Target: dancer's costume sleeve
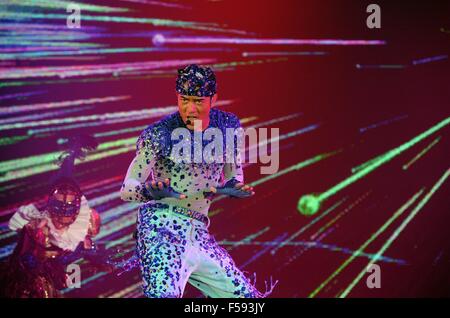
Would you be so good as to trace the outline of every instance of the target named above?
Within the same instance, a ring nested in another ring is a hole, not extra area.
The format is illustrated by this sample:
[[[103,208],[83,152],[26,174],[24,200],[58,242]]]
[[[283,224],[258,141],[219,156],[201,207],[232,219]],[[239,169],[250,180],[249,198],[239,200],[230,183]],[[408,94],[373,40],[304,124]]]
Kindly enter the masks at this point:
[[[25,205],[20,207],[17,212],[13,215],[9,221],[9,228],[14,231],[16,231],[20,230],[31,221],[34,220],[40,219],[44,216],[43,215],[33,204],[28,204],[30,205]]]
[[[127,173],[120,192],[121,199],[125,201],[140,202],[146,202],[152,200],[152,199],[145,187],[145,184],[155,164],[156,158],[155,140],[152,138],[157,136],[148,136],[149,132],[149,128],[147,128],[141,135],[138,140],[136,146],[136,154],[128,169]]]
[[[223,170],[223,185],[229,181],[233,178],[240,182],[244,182],[244,177],[242,163],[242,150],[239,146],[238,140],[244,137],[243,130],[238,117],[234,116],[230,119],[229,127],[230,126],[236,130],[235,135],[235,158],[234,163],[225,163]]]

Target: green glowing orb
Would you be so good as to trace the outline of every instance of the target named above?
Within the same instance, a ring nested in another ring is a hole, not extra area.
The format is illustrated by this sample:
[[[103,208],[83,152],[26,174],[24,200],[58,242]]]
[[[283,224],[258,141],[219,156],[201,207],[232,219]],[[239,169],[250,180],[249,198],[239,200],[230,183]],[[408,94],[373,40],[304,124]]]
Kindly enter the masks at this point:
[[[319,198],[313,195],[304,195],[299,200],[297,208],[301,214],[306,215],[312,215],[318,212],[318,211],[320,207],[320,202]]]

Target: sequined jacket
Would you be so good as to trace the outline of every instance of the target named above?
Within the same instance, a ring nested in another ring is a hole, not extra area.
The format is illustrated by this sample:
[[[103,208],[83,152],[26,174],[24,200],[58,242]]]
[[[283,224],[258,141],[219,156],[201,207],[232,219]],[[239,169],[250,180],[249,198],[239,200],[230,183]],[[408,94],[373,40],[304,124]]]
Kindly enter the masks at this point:
[[[240,156],[239,149],[236,139],[232,150],[235,160],[231,163],[224,158],[223,162],[211,161],[203,157],[201,162],[179,162],[175,160],[172,154],[173,147],[179,140],[172,140],[172,132],[177,128],[186,128],[180,114],[176,112],[147,127],[138,138],[136,148],[136,154],[129,167],[120,192],[122,199],[126,201],[143,202],[143,203],[157,201],[183,207],[207,214],[211,202],[209,197],[204,194],[211,186],[217,187],[234,178],[243,183],[243,171],[242,166],[236,158]],[[231,113],[212,108],[210,112],[210,122],[208,128],[218,128],[222,133],[223,140],[222,144],[224,148],[222,152],[225,157],[226,149],[227,128],[237,129],[241,127],[238,117]],[[147,194],[144,184],[150,180],[163,181],[167,178],[170,179],[171,185],[176,191],[186,195],[186,199],[166,198],[155,200]],[[194,156],[195,137],[193,131],[189,131],[191,135],[192,145],[192,156]],[[201,138],[203,149],[212,141],[205,138]]]

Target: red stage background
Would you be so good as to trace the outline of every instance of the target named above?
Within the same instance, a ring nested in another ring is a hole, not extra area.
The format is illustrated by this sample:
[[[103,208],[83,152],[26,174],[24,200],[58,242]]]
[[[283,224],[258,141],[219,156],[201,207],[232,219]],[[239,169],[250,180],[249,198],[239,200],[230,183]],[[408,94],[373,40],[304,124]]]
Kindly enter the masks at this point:
[[[61,152],[60,142],[81,132],[96,135],[101,147],[77,167],[77,177],[90,203],[103,217],[103,226],[97,242],[119,251],[117,257],[125,257],[133,252],[136,206],[120,200],[118,191],[134,152],[134,143],[144,127],[174,110],[176,103],[174,88],[176,69],[194,61],[212,66],[218,78],[219,108],[237,114],[245,126],[278,127],[280,131],[280,171],[267,180],[260,172],[261,163],[249,165],[245,170],[246,183],[256,183],[254,198],[242,200],[223,199],[213,204],[211,211],[211,231],[244,270],[258,275],[257,287],[264,290],[264,280],[271,276],[280,282],[271,297],[340,297],[378,252],[382,288],[370,290],[366,285],[367,274],[348,292],[348,297],[450,297],[450,275],[449,188],[447,179],[449,139],[448,128],[450,95],[448,64],[450,33],[448,1],[377,1],[381,9],[381,29],[369,29],[366,25],[368,1],[180,1],[113,0],[81,2],[81,29],[66,28],[66,1],[45,2],[39,7],[30,1],[1,3],[0,73],[1,132],[0,193],[0,258],[5,259],[13,250],[17,236],[6,227],[8,220],[21,204],[34,203],[41,207],[47,191],[47,181],[55,172],[54,160]],[[353,168],[404,144],[439,123],[442,127],[402,152],[393,159],[325,200],[318,214],[308,217],[298,213],[297,204],[302,195],[324,192],[351,176]],[[142,297],[139,270],[118,276],[82,271],[82,288],[65,291],[65,297]],[[274,43],[270,41],[282,39],[385,41],[378,45],[344,45]],[[242,39],[231,43],[155,43],[154,37],[168,39]],[[386,222],[421,189],[420,196],[397,218],[384,229]],[[187,287],[185,297],[201,297],[193,287]],[[260,44],[247,44],[243,39],[260,39]]]

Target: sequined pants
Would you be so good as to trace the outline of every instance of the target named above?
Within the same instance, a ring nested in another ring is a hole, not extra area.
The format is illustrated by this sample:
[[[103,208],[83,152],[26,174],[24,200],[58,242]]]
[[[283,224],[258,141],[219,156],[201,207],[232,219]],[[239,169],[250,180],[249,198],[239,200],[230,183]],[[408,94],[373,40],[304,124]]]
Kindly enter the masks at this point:
[[[154,207],[150,204],[145,204],[139,209],[137,229],[137,249],[143,281],[143,289],[145,296],[152,298],[181,298],[187,282],[200,290],[204,295],[214,298],[248,298],[265,297],[253,285],[237,267],[226,250],[219,246],[215,240],[209,233],[204,223],[185,216],[172,213],[167,209]]]

